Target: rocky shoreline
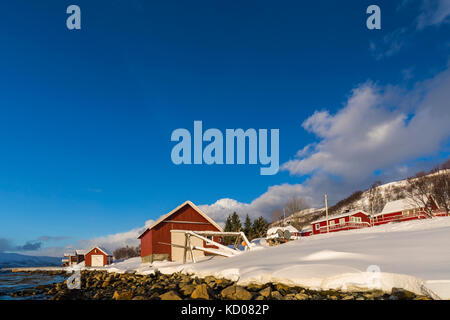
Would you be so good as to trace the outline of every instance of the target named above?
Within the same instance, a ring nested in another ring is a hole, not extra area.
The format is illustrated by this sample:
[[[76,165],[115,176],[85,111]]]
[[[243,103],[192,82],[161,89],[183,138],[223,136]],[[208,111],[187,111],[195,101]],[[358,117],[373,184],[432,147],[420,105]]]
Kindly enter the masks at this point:
[[[315,291],[296,286],[290,286],[275,283],[257,284],[252,284],[245,286],[238,285],[233,281],[211,277],[199,278],[192,275],[177,273],[166,275],[159,273],[144,276],[131,273],[122,274],[99,271],[83,270],[81,274],[81,289],[68,289],[66,281],[48,285],[39,285],[34,288],[12,293],[12,297],[23,297],[35,295],[44,295],[50,300],[433,300],[429,297],[417,295],[406,290],[395,288],[389,293],[376,290],[361,292],[345,292],[332,290],[322,291]],[[65,271],[50,271],[45,273],[64,275]]]

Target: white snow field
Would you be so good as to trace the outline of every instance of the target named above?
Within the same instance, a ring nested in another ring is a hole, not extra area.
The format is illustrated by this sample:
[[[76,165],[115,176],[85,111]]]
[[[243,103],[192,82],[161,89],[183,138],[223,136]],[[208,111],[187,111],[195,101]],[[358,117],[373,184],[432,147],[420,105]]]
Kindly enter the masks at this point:
[[[404,288],[417,294],[427,294],[436,299],[450,299],[450,217],[442,217],[428,220],[414,221],[383,225],[377,227],[304,237],[299,240],[273,247],[264,246],[262,240],[255,249],[230,258],[214,257],[195,263],[182,264],[173,262],[160,262],[141,264],[139,257],[116,263],[104,268],[111,272],[127,272],[136,271],[141,274],[153,273],[156,269],[163,273],[171,273],[176,272],[193,273],[201,277],[209,275],[231,279],[241,284],[270,282],[276,282],[307,287],[313,289],[338,289],[346,291],[372,289],[376,288],[389,292],[394,287]]]

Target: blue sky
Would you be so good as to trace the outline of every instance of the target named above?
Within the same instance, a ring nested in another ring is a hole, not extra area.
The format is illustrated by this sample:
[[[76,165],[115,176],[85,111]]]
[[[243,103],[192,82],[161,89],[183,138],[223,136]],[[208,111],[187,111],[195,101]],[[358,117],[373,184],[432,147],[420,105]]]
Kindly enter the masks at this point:
[[[450,152],[448,113],[450,33],[450,6],[443,0],[377,1],[382,13],[382,30],[367,30],[365,10],[373,1],[188,1],[23,1],[2,3],[0,66],[0,131],[2,156],[0,160],[0,250],[21,251],[30,254],[59,254],[64,247],[87,245],[99,239],[125,239],[148,220],[155,219],[188,199],[199,205],[220,222],[233,207],[243,214],[270,216],[270,211],[293,195],[305,197],[313,205],[318,206],[325,191],[333,203],[355,190],[365,188],[376,179],[400,179],[445,160]],[[204,128],[255,128],[280,129],[280,172],[273,176],[259,176],[259,165],[175,166],[171,160],[171,132],[179,127],[192,130],[194,120],[202,120]],[[82,14],[82,30],[66,29],[66,8],[71,4],[79,4]],[[34,244],[40,250],[24,250],[25,243]]]

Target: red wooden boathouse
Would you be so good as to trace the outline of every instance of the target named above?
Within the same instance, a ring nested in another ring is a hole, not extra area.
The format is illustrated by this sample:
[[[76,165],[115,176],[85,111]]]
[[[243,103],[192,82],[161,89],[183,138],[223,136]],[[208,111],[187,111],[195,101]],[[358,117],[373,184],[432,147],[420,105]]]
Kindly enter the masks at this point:
[[[142,262],[151,262],[159,260],[168,260],[177,261],[181,258],[182,249],[172,246],[172,244],[182,245],[184,242],[184,230],[197,231],[223,231],[221,227],[190,201],[187,201],[182,204],[167,214],[162,216],[142,233],[138,238],[141,240],[141,252]],[[214,241],[221,241],[220,237],[214,237]],[[203,252],[196,252],[195,255],[199,255],[203,255]],[[204,242],[203,247],[208,247]],[[208,246],[213,248],[215,246]]]
[[[112,263],[112,260],[113,256],[106,249],[99,247],[94,247],[85,254],[85,266],[94,267],[99,267],[107,265]]]

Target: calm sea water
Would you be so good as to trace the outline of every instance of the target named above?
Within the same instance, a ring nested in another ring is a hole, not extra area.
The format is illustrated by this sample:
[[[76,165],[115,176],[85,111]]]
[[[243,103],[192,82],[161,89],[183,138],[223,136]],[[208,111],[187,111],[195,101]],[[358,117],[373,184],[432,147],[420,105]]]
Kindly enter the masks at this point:
[[[21,291],[27,289],[31,289],[38,285],[48,284],[53,283],[60,282],[64,281],[66,277],[59,275],[52,275],[37,273],[13,273],[8,271],[4,272],[0,271],[0,300],[24,300],[43,299],[47,298],[43,295],[38,295],[22,297],[11,297],[10,294],[14,292]]]

